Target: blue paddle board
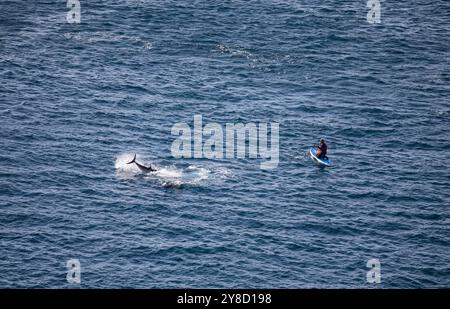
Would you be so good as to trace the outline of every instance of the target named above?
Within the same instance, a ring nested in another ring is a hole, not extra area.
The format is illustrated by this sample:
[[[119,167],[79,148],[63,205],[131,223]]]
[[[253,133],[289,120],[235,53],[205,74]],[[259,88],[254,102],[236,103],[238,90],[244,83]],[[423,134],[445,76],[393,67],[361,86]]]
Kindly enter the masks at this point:
[[[316,155],[316,149],[312,148],[309,151],[309,155],[314,162],[318,165],[322,167],[327,167],[331,166],[331,160],[323,158],[324,159],[319,159]]]

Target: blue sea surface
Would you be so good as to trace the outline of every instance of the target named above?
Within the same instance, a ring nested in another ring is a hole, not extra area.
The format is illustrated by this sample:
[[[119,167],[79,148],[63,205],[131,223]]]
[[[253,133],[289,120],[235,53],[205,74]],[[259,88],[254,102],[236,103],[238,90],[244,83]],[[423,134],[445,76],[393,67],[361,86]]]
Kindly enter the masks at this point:
[[[81,1],[81,23],[67,23],[67,1],[38,1],[1,0],[0,11],[0,288],[421,288],[450,287],[450,2],[446,0],[381,1],[381,23],[367,23],[367,1],[245,0],[115,0]],[[171,153],[173,124],[186,123],[193,126],[194,115],[202,115],[204,123],[280,123],[280,163],[274,170],[261,170],[260,159],[244,158],[202,159],[174,158]],[[318,168],[305,154],[320,137],[327,139],[332,168]],[[77,258],[81,265],[81,284],[68,283],[66,262]],[[368,283],[366,277],[370,258],[381,262],[381,284]],[[134,166],[125,164],[136,153],[140,164],[154,164],[160,171],[145,176]]]

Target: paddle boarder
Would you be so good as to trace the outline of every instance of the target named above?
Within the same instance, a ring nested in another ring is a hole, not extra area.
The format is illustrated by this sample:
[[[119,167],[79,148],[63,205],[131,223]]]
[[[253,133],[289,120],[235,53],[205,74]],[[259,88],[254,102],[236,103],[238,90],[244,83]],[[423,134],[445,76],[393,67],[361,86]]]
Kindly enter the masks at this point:
[[[326,156],[327,152],[327,144],[326,144],[324,139],[322,138],[321,138],[318,146],[317,147],[316,156],[320,159],[327,159],[328,161],[328,157]]]

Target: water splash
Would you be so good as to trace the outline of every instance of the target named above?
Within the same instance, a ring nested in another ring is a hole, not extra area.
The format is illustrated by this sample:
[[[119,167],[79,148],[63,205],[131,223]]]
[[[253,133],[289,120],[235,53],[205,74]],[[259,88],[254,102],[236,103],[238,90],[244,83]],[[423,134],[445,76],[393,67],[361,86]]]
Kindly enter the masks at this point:
[[[134,153],[123,153],[117,157],[115,162],[116,176],[119,178],[123,179],[127,179],[131,178],[140,173],[140,171],[135,164],[126,164],[129,162],[133,159]],[[141,155],[137,154],[136,153],[136,158],[138,161],[142,160],[142,159]]]
[[[116,176],[121,179],[132,179],[138,176],[144,176],[143,179],[148,180],[156,180],[164,187],[172,187],[179,188],[183,186],[199,186],[208,185],[213,183],[217,184],[222,182],[229,178],[233,177],[233,173],[228,169],[224,167],[204,167],[193,165],[191,165],[185,168],[179,168],[173,165],[171,166],[159,166],[156,164],[152,163],[152,167],[156,167],[157,171],[146,174],[142,173],[135,164],[126,164],[133,159],[134,153],[123,153],[117,157],[115,162]],[[136,160],[142,164],[146,165],[150,165],[143,155],[136,154]]]

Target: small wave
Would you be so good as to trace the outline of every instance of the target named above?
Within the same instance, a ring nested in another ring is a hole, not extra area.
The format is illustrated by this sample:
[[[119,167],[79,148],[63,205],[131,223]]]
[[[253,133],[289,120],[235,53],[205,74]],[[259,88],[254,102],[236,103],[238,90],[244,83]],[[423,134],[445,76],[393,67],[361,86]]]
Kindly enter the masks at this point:
[[[230,54],[230,55],[239,57],[243,57],[248,59],[255,58],[253,54],[250,52],[242,48],[234,48],[225,46],[225,45],[220,44],[216,47],[223,53]]]
[[[446,117],[450,116],[450,110],[437,110],[433,113],[437,116],[440,117]]]
[[[68,40],[72,40],[77,41],[83,43],[106,43],[125,42],[133,44],[137,44],[141,45],[145,49],[153,49],[153,44],[147,40],[136,36],[131,36],[125,35],[115,34],[111,32],[102,32],[98,31],[96,32],[67,32],[63,34],[64,38]]]
[[[251,67],[255,67],[255,66],[258,61],[258,60],[255,55],[248,51],[242,48],[233,48],[220,44],[215,47],[223,54],[228,54],[234,57],[246,59],[249,63]]]

